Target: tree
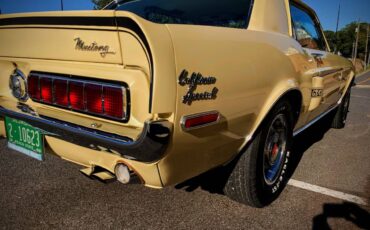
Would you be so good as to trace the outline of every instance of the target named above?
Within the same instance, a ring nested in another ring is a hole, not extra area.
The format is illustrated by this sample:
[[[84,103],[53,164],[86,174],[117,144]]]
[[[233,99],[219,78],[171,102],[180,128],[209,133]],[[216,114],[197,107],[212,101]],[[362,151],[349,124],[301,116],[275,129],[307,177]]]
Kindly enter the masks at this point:
[[[333,31],[328,30],[324,31],[325,35],[326,38],[330,48],[332,52],[334,52],[336,43],[336,36],[334,31]]]
[[[111,2],[113,1],[111,0],[91,0],[94,5],[95,5],[94,8],[94,9],[99,10],[103,8]]]
[[[357,22],[352,22],[340,30],[338,32],[338,39],[337,43],[338,47],[338,51],[345,57],[350,58],[352,57],[353,47],[354,43],[356,39],[356,29],[358,25]],[[360,27],[358,49],[358,54],[357,58],[363,59],[365,54],[366,35],[367,31],[367,23],[360,23]],[[324,31],[325,35],[328,41],[330,47],[333,52],[336,42],[336,37],[335,32],[331,31]]]

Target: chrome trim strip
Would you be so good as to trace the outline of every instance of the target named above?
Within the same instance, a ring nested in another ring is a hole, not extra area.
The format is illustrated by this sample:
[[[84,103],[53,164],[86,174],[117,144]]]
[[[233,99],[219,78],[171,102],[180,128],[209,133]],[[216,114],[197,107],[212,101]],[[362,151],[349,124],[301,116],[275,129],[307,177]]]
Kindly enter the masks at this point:
[[[339,72],[343,71],[343,68],[337,68],[335,69],[327,70],[320,72],[319,76],[322,77],[323,77]]]
[[[329,92],[325,95],[323,96],[326,98],[327,98],[340,91],[340,88],[335,88],[335,89]]]
[[[306,125],[299,129],[294,132],[293,135],[294,137],[298,135],[311,126],[317,122],[322,118],[324,117],[337,108],[340,104],[337,104],[331,108],[317,117],[311,121]]]
[[[24,110],[19,112],[8,110],[0,106],[0,118],[9,117],[23,121],[39,129],[43,135],[49,136],[84,147],[94,150],[106,152],[117,155],[127,159],[148,163],[154,162],[160,160],[164,155],[171,138],[173,124],[166,120],[156,121],[149,121],[145,123],[142,133],[138,139],[134,141],[130,138],[107,133],[99,132],[95,130],[68,123],[61,121],[54,120],[51,118],[38,116],[35,114],[31,115]]]
[[[217,111],[208,111],[210,112],[206,112],[189,115],[183,116],[181,119],[180,124],[183,130],[187,132],[193,130],[202,128],[214,125],[215,124],[219,123],[221,117],[219,112]],[[203,125],[196,126],[191,128],[186,128],[185,126],[185,122],[188,118],[189,119],[203,116],[210,115],[212,114],[217,114],[218,116],[217,120],[214,122],[207,123]]]

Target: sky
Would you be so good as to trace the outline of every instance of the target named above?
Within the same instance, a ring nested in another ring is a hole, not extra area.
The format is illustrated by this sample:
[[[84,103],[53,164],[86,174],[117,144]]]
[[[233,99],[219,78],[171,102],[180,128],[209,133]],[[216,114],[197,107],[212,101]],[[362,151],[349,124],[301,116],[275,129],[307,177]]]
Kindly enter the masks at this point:
[[[370,0],[302,0],[314,9],[317,13],[323,26],[324,30],[335,30],[339,3],[341,1],[341,15],[339,29],[351,22],[357,21],[360,17],[361,21],[370,23]],[[0,9],[3,14],[8,13],[42,11],[61,10],[61,0],[0,0]],[[64,10],[88,10],[93,8],[93,5],[90,0],[63,0]]]
[[[363,22],[370,23],[370,0],[302,0],[308,5],[315,10],[320,20],[324,30],[331,30],[335,31],[336,27],[337,18],[338,10],[339,3],[341,2],[341,11],[339,27],[340,29],[351,22],[358,21],[359,19]]]

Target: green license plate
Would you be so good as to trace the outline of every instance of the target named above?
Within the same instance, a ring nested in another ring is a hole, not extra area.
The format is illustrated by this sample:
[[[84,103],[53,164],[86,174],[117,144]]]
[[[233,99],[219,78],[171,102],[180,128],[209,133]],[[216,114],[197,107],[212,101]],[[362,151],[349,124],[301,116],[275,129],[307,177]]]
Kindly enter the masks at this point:
[[[44,159],[44,142],[42,134],[39,130],[24,122],[13,118],[6,117],[5,120],[6,128],[6,132],[8,140],[8,147],[12,149],[34,158],[41,161]]]

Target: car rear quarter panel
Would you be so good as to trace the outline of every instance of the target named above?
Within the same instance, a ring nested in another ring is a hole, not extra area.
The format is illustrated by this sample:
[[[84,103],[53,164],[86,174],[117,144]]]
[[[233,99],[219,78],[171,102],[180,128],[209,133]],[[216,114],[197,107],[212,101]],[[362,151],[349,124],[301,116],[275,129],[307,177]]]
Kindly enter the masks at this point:
[[[132,13],[123,11],[116,11],[115,13],[117,18],[126,17],[132,18],[137,23],[144,35],[148,46],[142,41],[142,45],[147,51],[148,58],[151,62],[151,77],[150,81],[151,85],[151,94],[150,105],[148,109],[151,113],[166,119],[174,113],[176,106],[175,95],[176,97],[176,72],[175,59],[171,37],[165,25],[153,23],[143,19]],[[129,49],[126,43],[122,43],[123,49]],[[119,25],[118,30],[126,30],[128,29]],[[130,31],[134,33],[138,31]]]
[[[299,57],[299,51],[296,43],[287,35],[273,32],[211,27],[179,25],[167,25],[173,40],[176,62],[176,77],[180,76],[182,71],[186,69],[190,73],[200,73],[204,76],[211,76],[217,78],[216,85],[198,86],[197,92],[211,91],[214,86],[218,88],[219,92],[215,100],[194,102],[190,105],[182,104],[182,98],[189,91],[186,86],[177,85],[177,104],[175,122],[175,131],[172,145],[167,156],[158,164],[164,185],[175,183],[196,175],[209,169],[225,163],[232,159],[250,139],[252,135],[271,107],[282,94],[292,88],[298,88],[298,82],[297,77],[299,72],[293,64],[295,57]],[[181,118],[187,115],[204,112],[218,110],[222,116],[219,124],[198,130],[184,132],[180,126]]]

